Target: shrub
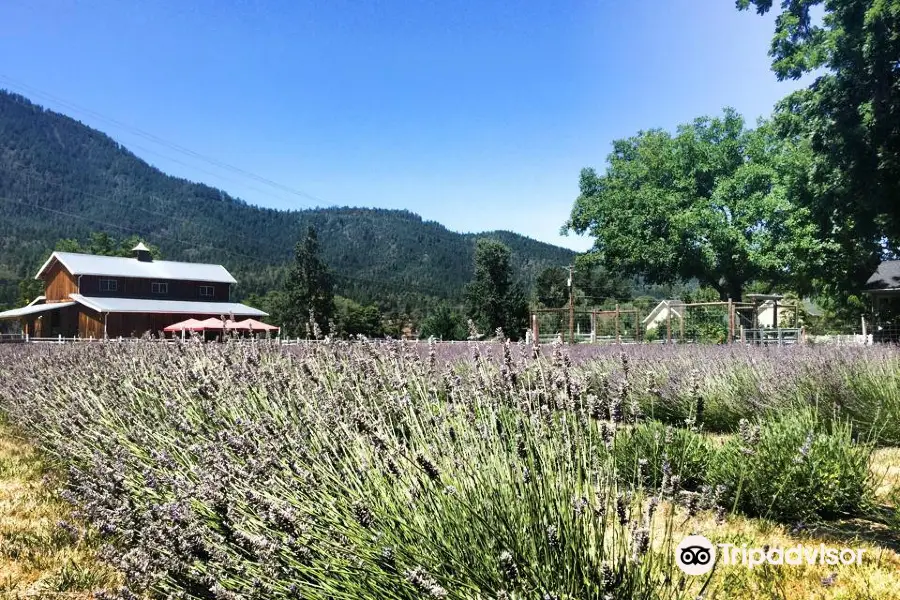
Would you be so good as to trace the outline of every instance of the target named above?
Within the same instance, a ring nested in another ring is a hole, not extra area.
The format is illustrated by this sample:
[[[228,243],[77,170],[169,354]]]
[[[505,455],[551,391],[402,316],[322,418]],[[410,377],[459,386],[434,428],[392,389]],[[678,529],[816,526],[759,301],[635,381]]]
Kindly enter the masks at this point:
[[[617,437],[614,450],[619,477],[624,481],[647,486],[655,490],[662,485],[663,462],[667,462],[671,474],[679,477],[683,489],[692,490],[697,489],[704,481],[712,448],[709,438],[688,429],[667,426],[657,421],[649,421],[624,430]]]
[[[732,508],[747,514],[787,522],[852,514],[864,508],[871,498],[872,482],[868,468],[872,447],[854,441],[849,424],[843,420],[824,424],[814,410],[805,409],[792,413],[786,413],[760,421],[757,430],[746,421],[742,422],[741,432],[725,444],[711,460],[707,481],[711,486],[723,485],[728,489],[726,497]]]

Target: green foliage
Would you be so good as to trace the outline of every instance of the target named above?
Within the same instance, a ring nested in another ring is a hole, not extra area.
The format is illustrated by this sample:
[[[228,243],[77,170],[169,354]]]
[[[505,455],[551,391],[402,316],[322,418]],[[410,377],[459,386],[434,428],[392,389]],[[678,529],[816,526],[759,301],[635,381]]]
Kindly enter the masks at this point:
[[[32,279],[24,279],[19,282],[18,287],[19,294],[17,302],[17,306],[26,306],[44,293],[44,283],[42,280]]]
[[[283,316],[287,336],[302,336],[309,333],[314,323],[325,331],[331,331],[330,323],[334,317],[335,309],[332,274],[321,258],[316,229],[309,227],[304,239],[295,245],[295,260],[289,272],[284,291],[286,303]]]
[[[582,170],[580,184],[581,190],[565,228],[595,237],[594,254],[609,271],[643,275],[650,282],[665,283],[695,279],[716,290],[721,299],[741,299],[745,284],[756,279],[788,284],[800,289],[808,285],[807,267],[825,250],[815,237],[808,211],[794,204],[790,193],[797,180],[807,176],[804,144],[780,140],[767,123],[754,130],[745,129],[743,118],[728,108],[720,118],[697,118],[693,123],[679,127],[675,135],[661,130],[650,130],[624,140],[615,140],[604,176],[591,169]]]
[[[812,409],[784,413],[759,422],[758,436],[746,421],[741,434],[729,440],[717,453],[711,464],[708,477],[708,484],[726,486],[729,504],[746,514],[787,522],[817,518],[830,518],[855,514],[868,506],[872,490],[869,467],[872,448],[855,441],[849,423],[834,420],[826,427]]]
[[[806,88],[789,95],[777,107],[775,122],[782,137],[808,139],[813,153],[809,185],[794,195],[797,202],[812,211],[817,235],[836,245],[839,250],[829,253],[819,272],[819,289],[847,311],[853,311],[851,300],[874,270],[885,250],[896,250],[900,241],[900,212],[896,211],[900,190],[900,69],[897,62],[900,53],[900,0],[798,0],[781,3],[770,51],[772,68],[780,81],[814,74],[815,80]],[[763,15],[773,8],[773,0],[737,0],[739,9],[754,8]]]
[[[548,308],[560,308],[566,305],[569,296],[568,287],[568,272],[566,268],[555,266],[544,269],[538,276],[535,283],[535,298],[540,306]]]
[[[576,256],[574,272],[574,282],[576,301],[576,305],[588,307],[609,306],[631,298],[634,293],[640,293],[640,281],[631,281],[619,272],[609,270],[594,254],[588,253]]]
[[[338,296],[334,297],[335,309],[336,335],[343,338],[360,335],[371,338],[384,336],[384,331],[381,316],[377,306],[371,305],[364,306],[352,300]]]
[[[441,303],[434,308],[421,323],[420,337],[425,338],[433,337],[439,340],[449,341],[454,340],[465,340],[468,334],[464,317],[448,303]]]
[[[56,244],[54,251],[90,254],[105,256],[130,257],[134,256],[133,249],[141,242],[148,248],[153,259],[158,260],[163,258],[161,251],[158,247],[144,242],[137,234],[119,240],[104,232],[92,232],[86,242],[70,238],[59,240]]]
[[[477,240],[474,261],[474,277],[466,288],[466,294],[468,314],[482,334],[491,335],[498,328],[502,328],[505,334],[514,340],[523,334],[527,325],[528,309],[523,291],[518,282],[514,281],[509,248],[501,242],[493,239],[484,238]]]
[[[387,318],[404,323],[421,319],[438,300],[461,301],[463,287],[471,278],[475,236],[456,233],[407,211],[347,207],[285,211],[254,207],[217,189],[166,175],[147,164],[109,137],[70,118],[38,107],[23,97],[0,91],[0,304],[15,305],[19,280],[32,278],[55,244],[64,237],[85,240],[98,229],[114,237],[136,235],[157,246],[169,260],[223,264],[239,282],[233,289],[234,300],[283,288],[297,234],[312,225],[318,232],[323,260],[334,270],[334,292],[364,304],[376,303]],[[547,266],[572,262],[574,252],[509,232],[491,232],[512,249],[512,267],[529,289],[537,274]]]
[[[706,436],[682,427],[678,428],[664,425],[658,421],[648,421],[623,430],[616,438],[614,450],[620,477],[628,481],[637,481],[653,490],[659,490],[663,483],[663,463],[665,462],[670,473],[679,477],[681,486],[688,490],[695,490],[705,481],[708,464],[713,447],[710,441]]]
[[[889,509],[888,520],[889,526],[893,528],[896,531],[900,531],[900,485],[894,485],[891,489],[887,496],[887,500],[892,505]]]
[[[265,319],[269,323],[282,328],[282,334],[288,337],[290,333],[285,326],[286,321],[288,317],[288,301],[286,292],[282,290],[272,290],[264,295],[252,294],[245,298],[243,303],[254,308],[260,309],[270,315]]]

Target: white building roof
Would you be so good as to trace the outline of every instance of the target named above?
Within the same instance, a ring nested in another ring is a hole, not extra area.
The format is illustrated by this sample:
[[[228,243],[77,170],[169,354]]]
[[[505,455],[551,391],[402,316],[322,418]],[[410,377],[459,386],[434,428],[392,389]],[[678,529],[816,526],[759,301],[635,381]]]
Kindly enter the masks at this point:
[[[80,294],[70,294],[69,297],[76,302],[92,310],[103,313],[161,313],[221,316],[262,317],[269,315],[265,312],[239,303],[219,302],[204,302],[142,299],[128,298],[86,297]]]
[[[2,312],[0,312],[0,320],[12,319],[16,319],[33,314],[59,309],[75,305],[75,302],[59,302],[47,304],[31,304],[25,307]]]
[[[39,279],[48,270],[55,260],[62,264],[72,275],[85,275],[192,281],[222,283],[236,283],[236,281],[226,269],[220,265],[166,261],[155,261],[143,262],[133,258],[103,256],[63,252],[54,252],[37,273],[34,279]]]
[[[658,318],[665,315],[663,311],[667,309],[678,318],[681,318],[686,304],[680,300],[662,300],[657,305],[643,320],[643,324],[648,325],[656,322]]]

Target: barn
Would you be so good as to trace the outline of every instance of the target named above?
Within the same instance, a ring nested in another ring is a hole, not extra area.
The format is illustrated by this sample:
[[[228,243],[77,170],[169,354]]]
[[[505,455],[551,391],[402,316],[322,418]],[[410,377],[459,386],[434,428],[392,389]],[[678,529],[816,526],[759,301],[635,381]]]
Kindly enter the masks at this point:
[[[25,335],[35,338],[64,336],[100,339],[110,337],[136,337],[148,332],[155,333],[176,322],[191,318],[205,319],[211,316],[264,317],[267,313],[230,300],[231,286],[237,282],[222,265],[154,260],[145,245],[139,243],[133,250],[133,257],[118,257],[62,252],[53,252],[34,277],[44,282],[45,293],[24,307],[0,313],[0,320],[19,320]]]

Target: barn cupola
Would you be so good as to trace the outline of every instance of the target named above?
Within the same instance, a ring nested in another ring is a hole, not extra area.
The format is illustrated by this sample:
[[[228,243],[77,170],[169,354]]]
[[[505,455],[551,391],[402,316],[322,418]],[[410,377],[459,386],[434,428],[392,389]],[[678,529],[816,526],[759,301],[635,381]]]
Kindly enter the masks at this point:
[[[132,250],[134,254],[134,258],[141,262],[152,262],[152,258],[151,254],[150,249],[145,246],[141,241]]]

